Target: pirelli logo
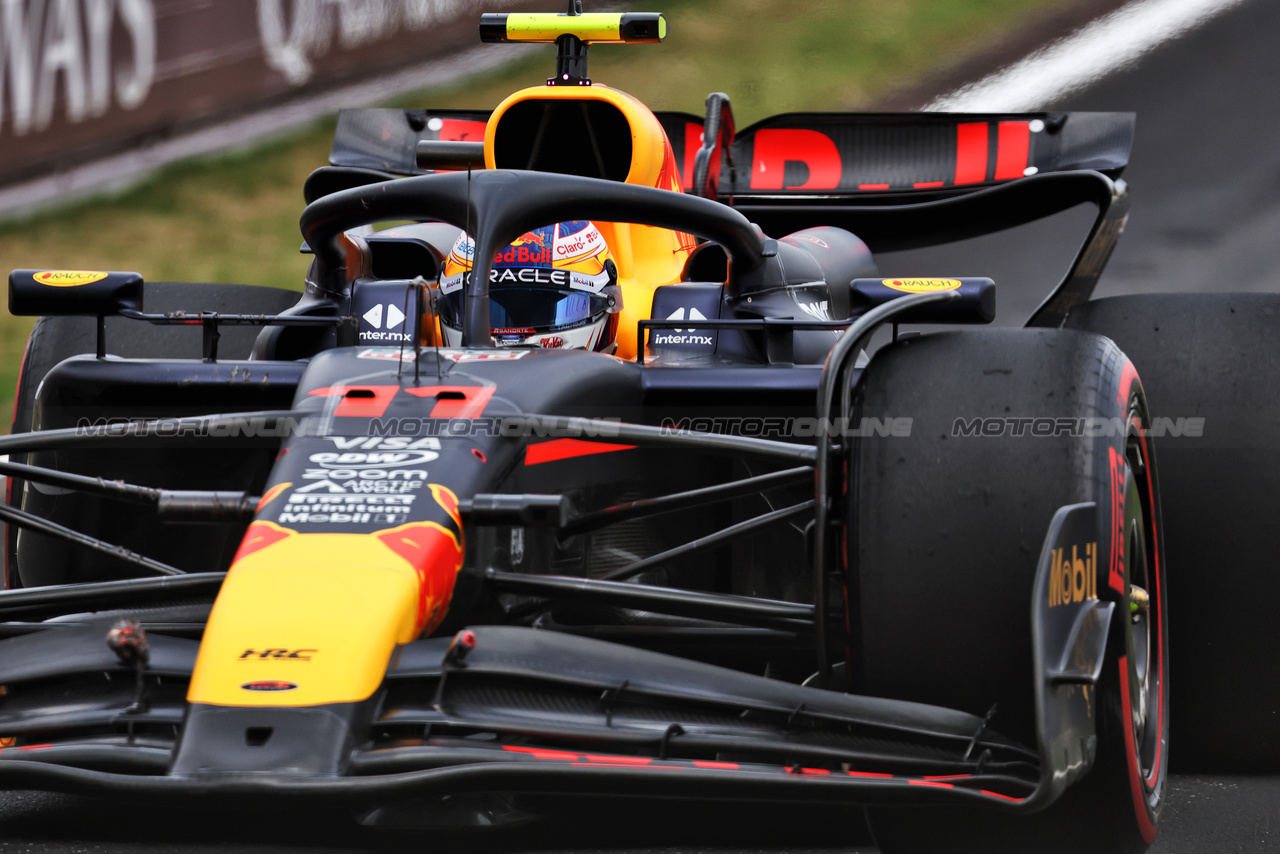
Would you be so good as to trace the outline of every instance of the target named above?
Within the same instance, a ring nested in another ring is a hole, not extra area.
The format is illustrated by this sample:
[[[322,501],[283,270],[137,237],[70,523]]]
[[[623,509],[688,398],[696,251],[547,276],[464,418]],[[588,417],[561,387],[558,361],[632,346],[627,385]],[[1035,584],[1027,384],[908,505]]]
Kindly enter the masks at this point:
[[[1097,544],[1093,541],[1083,546],[1071,545],[1069,556],[1064,548],[1053,549],[1048,598],[1049,607],[1081,603],[1090,600],[1097,599],[1096,574]]]

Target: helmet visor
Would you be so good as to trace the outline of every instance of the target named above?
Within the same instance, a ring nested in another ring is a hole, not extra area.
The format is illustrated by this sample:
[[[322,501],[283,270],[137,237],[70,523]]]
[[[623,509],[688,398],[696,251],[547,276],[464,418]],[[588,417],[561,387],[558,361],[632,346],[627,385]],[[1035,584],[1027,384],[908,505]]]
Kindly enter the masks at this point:
[[[494,287],[489,291],[490,323],[491,329],[526,329],[549,330],[570,327],[584,323],[609,309],[608,297],[584,291],[532,287]],[[463,289],[444,295],[445,319],[457,326],[462,326]]]

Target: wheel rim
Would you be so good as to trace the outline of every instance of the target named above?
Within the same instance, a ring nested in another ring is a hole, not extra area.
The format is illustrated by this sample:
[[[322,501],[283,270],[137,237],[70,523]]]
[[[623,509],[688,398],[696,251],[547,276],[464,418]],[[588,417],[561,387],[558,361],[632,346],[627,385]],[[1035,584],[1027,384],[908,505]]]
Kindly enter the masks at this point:
[[[1156,528],[1154,490],[1144,420],[1135,401],[1130,411],[1130,429],[1125,449],[1126,469],[1124,478],[1125,534],[1124,538],[1126,655],[1122,666],[1126,668],[1129,696],[1127,725],[1133,746],[1137,774],[1147,800],[1155,795],[1165,758],[1163,754],[1166,676],[1163,637],[1163,592],[1161,588],[1158,543]]]

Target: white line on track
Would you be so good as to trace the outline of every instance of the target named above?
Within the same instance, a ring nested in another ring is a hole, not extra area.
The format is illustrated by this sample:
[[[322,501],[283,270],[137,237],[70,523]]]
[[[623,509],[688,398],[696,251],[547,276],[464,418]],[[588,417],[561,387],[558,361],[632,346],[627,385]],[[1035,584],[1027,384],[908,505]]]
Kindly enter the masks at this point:
[[[1018,62],[987,77],[936,99],[923,109],[933,111],[970,112],[1019,112],[1043,109],[1058,100],[1134,63],[1148,52],[1204,23],[1213,16],[1239,5],[1243,0],[1135,0],[1130,3],[1086,25],[1071,35],[1034,52]]]

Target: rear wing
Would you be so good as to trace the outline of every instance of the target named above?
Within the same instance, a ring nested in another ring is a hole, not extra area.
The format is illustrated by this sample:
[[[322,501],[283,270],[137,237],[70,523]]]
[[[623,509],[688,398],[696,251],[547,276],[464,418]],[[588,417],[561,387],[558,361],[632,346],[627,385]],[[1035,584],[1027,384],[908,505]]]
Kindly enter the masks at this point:
[[[904,194],[912,197],[970,191],[1037,174],[1091,169],[1117,179],[1127,164],[1133,141],[1135,120],[1133,113],[1072,112],[1005,115],[928,113],[882,114],[836,113],[793,113],[770,117],[738,132],[731,147],[736,170],[724,166],[719,181],[720,196],[787,199],[840,198],[849,200]],[[656,113],[673,144],[685,188],[692,189],[694,155],[701,146],[703,119],[687,113]]]
[[[719,184],[721,195],[758,199],[856,198],[906,193],[911,196],[974,190],[1035,174],[1091,169],[1117,179],[1127,164],[1134,136],[1133,113],[1074,112],[1007,115],[923,113],[889,114],[829,113],[794,113],[770,117],[738,132],[731,147],[736,170],[724,167]],[[418,141],[483,141],[490,110],[409,110],[372,108],[341,111],[330,157],[332,165],[377,170],[399,175],[422,174],[415,157]],[[685,190],[693,188],[694,159],[702,143],[703,118],[684,113],[655,113],[671,141]]]
[[[829,113],[794,113],[770,117],[738,132],[731,147],[736,170],[724,167],[719,184],[721,195],[759,199],[857,198],[905,193],[915,196],[979,189],[1030,175],[1091,169],[1117,179],[1127,164],[1133,140],[1135,119],[1132,113],[1073,112],[1007,115],[923,113],[889,114]],[[418,141],[483,141],[490,110],[411,110],[369,108],[341,111],[330,157],[331,165],[377,170],[397,175],[423,174],[415,159]],[[703,119],[683,112],[656,112],[672,144],[684,189],[692,190],[695,155],[702,145]]]

